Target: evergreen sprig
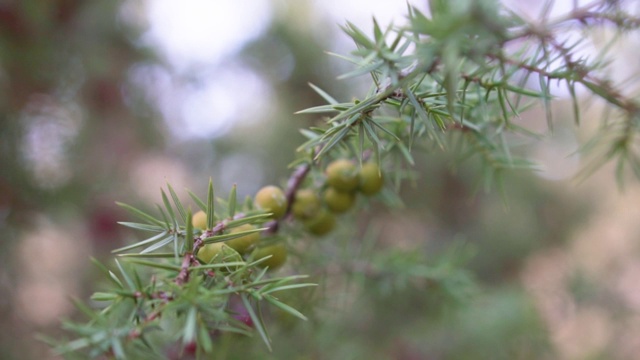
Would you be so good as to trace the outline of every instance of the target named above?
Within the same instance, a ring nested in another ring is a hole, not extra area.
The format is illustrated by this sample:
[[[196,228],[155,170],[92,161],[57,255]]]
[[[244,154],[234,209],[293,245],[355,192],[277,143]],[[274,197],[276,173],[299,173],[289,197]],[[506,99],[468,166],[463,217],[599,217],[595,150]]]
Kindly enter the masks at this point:
[[[264,303],[272,305],[293,316],[306,320],[302,313],[278,299],[274,293],[315,286],[315,284],[297,282],[307,277],[298,275],[279,277],[266,276],[266,270],[259,266],[269,258],[246,259],[230,247],[224,245],[221,252],[206,263],[197,254],[207,244],[226,241],[267,230],[263,228],[222,234],[227,230],[246,224],[259,225],[271,214],[236,204],[235,187],[231,190],[228,202],[216,199],[222,206],[215,207],[213,185],[210,181],[206,209],[208,230],[193,229],[191,211],[185,207],[171,186],[167,185],[172,201],[161,191],[164,208],[160,208],[164,215],[162,220],[130,205],[117,203],[145,222],[138,223],[124,222],[120,224],[134,229],[153,233],[151,237],[113,251],[124,262],[114,261],[118,270],[114,272],[96,260],[93,261],[111,282],[112,289],[94,293],[90,299],[102,307],[95,310],[77,301],[76,306],[90,319],[88,323],[64,322],[63,327],[77,336],[74,340],[56,345],[57,352],[71,356],[81,353],[94,357],[107,354],[117,359],[134,358],[160,358],[159,349],[182,343],[181,351],[190,351],[190,346],[197,354],[209,354],[213,351],[212,340],[222,332],[230,332],[252,336],[254,327],[269,350],[271,345],[263,319],[256,310]],[[189,193],[196,203],[205,204],[195,194]],[[166,331],[174,328],[182,329],[177,333]],[[135,249],[139,252],[128,252]]]
[[[478,156],[491,171],[485,173],[492,176],[505,169],[521,168],[536,169],[536,163],[513,151],[513,136],[539,137],[543,134],[537,134],[514,121],[525,111],[540,102],[545,108],[548,127],[553,130],[551,82],[564,83],[570,93],[576,125],[581,123],[580,106],[575,87],[581,86],[612,107],[612,115],[606,119],[596,137],[585,145],[583,150],[592,150],[602,147],[604,151],[592,152],[595,161],[583,170],[587,174],[611,159],[618,161],[619,179],[628,164],[636,175],[640,175],[639,155],[635,145],[640,104],[633,98],[623,94],[605,74],[608,67],[608,46],[592,59],[579,55],[579,51],[586,45],[588,35],[572,41],[562,40],[562,36],[569,31],[587,34],[597,26],[613,27],[621,35],[638,29],[638,19],[622,9],[621,2],[599,1],[580,7],[557,19],[548,19],[548,13],[541,23],[531,23],[517,14],[500,7],[496,1],[430,1],[431,17],[409,6],[409,25],[382,29],[374,19],[373,38],[349,22],[343,29],[353,40],[358,48],[349,56],[338,56],[356,65],[356,69],[340,77],[344,79],[369,74],[372,80],[371,88],[363,98],[350,102],[339,102],[317,86],[311,86],[328,104],[299,111],[304,114],[326,113],[330,115],[324,127],[317,127],[303,133],[309,140],[299,148],[310,153],[318,146],[322,149],[313,156],[314,162],[337,148],[350,150],[353,156],[361,157],[365,149],[372,148],[379,162],[381,153],[400,152],[401,158],[409,164],[414,162],[410,151],[416,143],[446,149],[451,147],[452,132],[462,133],[466,156]]]

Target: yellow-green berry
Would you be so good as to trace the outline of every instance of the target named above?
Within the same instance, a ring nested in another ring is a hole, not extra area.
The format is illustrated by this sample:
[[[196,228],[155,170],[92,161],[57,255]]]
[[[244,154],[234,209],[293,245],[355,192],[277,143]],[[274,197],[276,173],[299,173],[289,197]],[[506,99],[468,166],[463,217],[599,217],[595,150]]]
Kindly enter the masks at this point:
[[[270,255],[272,256],[263,262],[258,265],[262,267],[267,267],[271,270],[275,270],[284,264],[287,258],[288,253],[287,249],[285,245],[281,243],[277,243],[275,244],[262,247],[258,247],[253,254],[253,259],[258,260]]]
[[[206,244],[200,248],[197,254],[198,258],[205,263],[210,263],[212,259],[222,251],[222,246],[225,244],[221,242],[214,243]]]
[[[192,223],[193,227],[197,229],[204,230],[207,228],[207,216],[205,212],[203,211],[199,211],[192,215]]]
[[[332,212],[337,213],[341,213],[345,212],[351,208],[355,203],[356,198],[354,193],[350,192],[345,192],[339,191],[332,187],[329,187],[324,193],[324,201],[327,206]]]
[[[240,237],[229,240],[226,243],[226,245],[232,248],[241,254],[245,253],[254,245],[259,242],[260,238],[260,232],[255,232]],[[231,234],[248,231],[256,229],[253,225],[248,224],[244,224],[237,227],[230,229],[229,232]]]
[[[318,195],[315,191],[308,189],[301,189],[296,192],[294,201],[292,207],[292,212],[295,217],[299,219],[307,219],[311,218],[316,215],[321,208],[321,201]]]
[[[275,219],[282,217],[286,213],[287,207],[287,202],[286,197],[282,190],[276,186],[270,185],[262,188],[256,193],[254,200],[256,206],[263,210],[273,213],[272,217]]]
[[[363,165],[359,173],[359,186],[358,190],[363,194],[369,196],[373,195],[379,192],[382,188],[384,184],[384,178],[377,164],[372,162],[370,162]]]
[[[304,222],[305,228],[312,234],[320,236],[324,235],[332,231],[336,224],[335,215],[327,209],[323,208],[319,212],[316,216]]]
[[[340,191],[346,192],[350,192],[356,189],[359,183],[357,166],[352,161],[345,159],[337,159],[330,163],[327,167],[325,171],[327,178],[327,184]]]

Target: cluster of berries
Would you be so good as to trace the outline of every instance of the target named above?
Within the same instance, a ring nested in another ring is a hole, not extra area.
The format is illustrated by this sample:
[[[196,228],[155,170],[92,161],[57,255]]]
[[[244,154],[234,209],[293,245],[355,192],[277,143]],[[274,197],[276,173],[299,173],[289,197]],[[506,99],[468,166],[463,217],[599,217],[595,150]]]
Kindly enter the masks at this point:
[[[314,235],[321,236],[332,231],[336,223],[336,214],[342,214],[353,207],[358,193],[367,196],[375,195],[381,190],[384,184],[384,178],[377,164],[372,162],[365,163],[359,168],[355,162],[347,159],[336,159],[325,168],[326,182],[320,191],[308,188],[298,189],[294,195],[292,204],[288,203],[286,195],[281,188],[271,185],[261,188],[254,197],[254,203],[257,208],[270,212],[275,220],[282,218],[289,209],[294,218],[300,221],[308,232]],[[222,251],[223,244],[232,248],[241,255],[252,253],[252,259],[260,259],[270,255],[272,256],[260,264],[272,270],[280,267],[287,259],[287,250],[284,244],[280,242],[259,247],[260,237],[258,231],[223,242],[213,243],[204,246],[199,250],[197,255],[201,260],[208,262]],[[193,227],[203,230],[206,228],[206,214],[201,211],[193,215]],[[228,230],[230,234],[250,231],[255,229],[254,225],[246,224]]]
[[[327,234],[335,227],[335,215],[344,213],[353,207],[358,193],[368,196],[378,193],[383,188],[384,180],[377,164],[370,162],[365,164],[359,169],[353,161],[346,159],[336,159],[325,168],[326,182],[320,193],[312,189],[301,189],[296,192],[291,210],[294,217],[303,223],[309,233],[320,236]]]

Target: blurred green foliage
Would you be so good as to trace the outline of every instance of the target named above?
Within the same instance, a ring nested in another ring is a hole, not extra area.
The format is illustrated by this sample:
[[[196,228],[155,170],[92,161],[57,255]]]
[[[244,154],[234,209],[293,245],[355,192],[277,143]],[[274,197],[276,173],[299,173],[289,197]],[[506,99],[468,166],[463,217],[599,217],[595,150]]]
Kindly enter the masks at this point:
[[[123,166],[126,156],[151,149],[157,149],[163,144],[162,123],[157,121],[158,113],[137,95],[142,91],[129,81],[128,72],[135,64],[155,62],[153,52],[135,43],[142,29],[139,25],[117,20],[122,1],[95,1],[57,0],[53,1],[23,0],[1,2],[0,7],[0,127],[0,228],[4,238],[0,244],[0,286],[3,297],[0,308],[4,320],[0,330],[0,355],[3,359],[22,358],[38,358],[44,349],[32,353],[34,325],[17,313],[17,306],[30,307],[18,301],[19,285],[28,281],[22,276],[24,261],[19,252],[21,242],[27,234],[35,232],[43,217],[70,229],[79,226],[86,228],[85,237],[73,240],[84,243],[78,247],[95,246],[98,251],[109,250],[123,234],[114,222],[121,216],[114,210],[112,194],[126,194],[128,175]],[[74,282],[91,280],[76,276],[68,281]],[[35,262],[47,254],[41,254],[28,260]],[[47,301],[47,297],[30,299],[34,302]]]

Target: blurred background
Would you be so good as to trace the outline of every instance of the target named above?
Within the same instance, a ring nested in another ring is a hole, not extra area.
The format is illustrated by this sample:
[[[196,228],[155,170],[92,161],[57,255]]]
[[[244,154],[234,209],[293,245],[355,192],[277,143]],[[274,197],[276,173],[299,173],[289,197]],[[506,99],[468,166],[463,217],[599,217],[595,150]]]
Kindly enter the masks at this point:
[[[140,236],[115,224],[131,217],[113,204],[116,200],[151,209],[165,183],[203,195],[210,176],[222,194],[235,183],[242,198],[268,183],[281,184],[290,173],[286,165],[295,158],[295,148],[304,141],[298,130],[320,121],[317,117],[292,114],[324,101],[307,86],[311,81],[344,102],[364,94],[368,78],[350,82],[334,80],[352,67],[324,52],[347,53],[354,47],[338,27],[349,20],[370,34],[372,15],[383,25],[404,23],[407,3],[398,1],[332,0],[327,1],[241,0],[232,1],[110,0],[1,0],[0,9],[0,359],[57,359],[35,335],[39,333],[61,338],[60,319],[78,317],[69,298],[85,299],[103,282],[88,256],[109,261],[110,251]],[[344,219],[340,230],[325,239],[304,239],[285,272],[310,273],[324,289],[288,299],[312,318],[307,324],[277,316],[270,326],[274,340],[274,359],[433,359],[496,358],[631,359],[640,352],[640,288],[636,282],[640,275],[640,188],[632,178],[622,190],[616,187],[612,169],[607,166],[582,183],[572,180],[583,160],[572,152],[594,131],[604,109],[592,103],[579,131],[573,127],[570,103],[560,89],[555,105],[556,132],[529,148],[544,167],[540,173],[511,172],[504,175],[506,203],[497,190],[484,191],[478,164],[471,162],[452,167],[454,155],[437,151],[417,155],[420,177],[400,190],[405,207],[389,210],[375,201]],[[419,254],[430,265],[449,255],[452,247],[474,255],[461,265],[477,285],[473,296],[459,307],[434,300],[428,287],[373,278],[353,282],[343,264],[381,254],[392,260],[396,251],[405,250]],[[638,71],[637,57],[628,50],[639,46],[637,37],[629,37],[618,47],[614,79],[625,79]],[[241,340],[227,347],[229,358],[264,358],[264,347],[259,341]],[[522,118],[530,128],[545,131],[544,110],[535,108]],[[513,2],[509,5],[525,14],[536,14],[541,4]],[[592,33],[593,52],[613,35],[605,30]],[[361,248],[372,231],[380,234],[367,254]],[[567,11],[565,2],[557,2],[553,13]],[[410,3],[426,11],[426,1]]]

